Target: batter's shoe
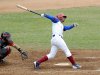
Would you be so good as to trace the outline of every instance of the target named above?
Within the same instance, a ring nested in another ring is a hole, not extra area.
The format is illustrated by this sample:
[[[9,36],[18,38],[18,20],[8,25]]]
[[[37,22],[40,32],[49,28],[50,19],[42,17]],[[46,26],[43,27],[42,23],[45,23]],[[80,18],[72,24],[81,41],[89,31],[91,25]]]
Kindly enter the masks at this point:
[[[36,61],[34,63],[34,69],[40,69],[39,64],[40,66],[40,63]]]
[[[74,64],[72,67],[74,68],[72,69],[81,69],[79,68],[83,67],[78,64]]]

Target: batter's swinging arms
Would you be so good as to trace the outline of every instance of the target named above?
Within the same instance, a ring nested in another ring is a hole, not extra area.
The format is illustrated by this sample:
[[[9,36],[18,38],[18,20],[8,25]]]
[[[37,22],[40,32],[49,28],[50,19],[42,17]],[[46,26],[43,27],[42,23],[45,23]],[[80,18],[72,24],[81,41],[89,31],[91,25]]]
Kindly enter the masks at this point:
[[[77,26],[77,24],[73,24],[68,26],[63,26],[63,24],[62,24],[65,20],[67,17],[68,16],[66,16],[62,13],[58,14],[56,15],[58,16],[54,16],[56,17],[46,14],[41,14],[41,16],[46,18],[50,20],[51,20],[52,24],[52,34],[51,45],[51,49],[50,53],[46,55],[40,59],[34,62],[34,67],[35,69],[39,69],[41,67],[39,67],[41,63],[51,59],[54,58],[57,52],[58,48],[59,48],[64,52],[66,56],[69,60],[71,62],[73,70],[74,69],[79,69],[82,67],[80,65],[76,63],[72,55],[65,42],[63,39],[63,31],[69,30]]]

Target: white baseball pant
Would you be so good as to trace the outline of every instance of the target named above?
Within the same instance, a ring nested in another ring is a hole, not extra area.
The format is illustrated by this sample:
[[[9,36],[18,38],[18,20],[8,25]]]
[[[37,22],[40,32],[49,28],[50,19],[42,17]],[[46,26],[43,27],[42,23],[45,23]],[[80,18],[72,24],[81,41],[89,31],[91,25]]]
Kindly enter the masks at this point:
[[[51,50],[49,54],[47,54],[48,59],[50,59],[54,58],[58,50],[58,47],[60,49],[65,53],[66,57],[70,57],[72,55],[65,42],[60,35],[54,35],[56,36],[52,37],[51,42]]]

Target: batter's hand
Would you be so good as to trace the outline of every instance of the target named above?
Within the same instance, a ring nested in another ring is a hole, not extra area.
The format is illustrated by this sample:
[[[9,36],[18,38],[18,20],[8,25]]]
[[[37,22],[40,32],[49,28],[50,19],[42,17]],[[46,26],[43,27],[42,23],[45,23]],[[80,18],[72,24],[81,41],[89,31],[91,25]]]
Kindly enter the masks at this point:
[[[75,26],[73,27],[76,27],[80,25],[77,23],[72,24]]]
[[[22,60],[28,59],[28,55],[27,52],[23,51],[21,53]]]
[[[45,13],[41,14],[41,17],[44,17],[45,14],[43,14]]]

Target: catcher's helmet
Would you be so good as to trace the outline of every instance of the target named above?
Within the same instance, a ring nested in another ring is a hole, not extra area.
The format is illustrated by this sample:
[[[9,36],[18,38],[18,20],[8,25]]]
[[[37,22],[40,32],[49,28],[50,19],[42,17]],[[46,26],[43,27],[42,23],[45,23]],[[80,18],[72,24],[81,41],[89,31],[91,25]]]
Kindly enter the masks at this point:
[[[5,32],[1,33],[1,38],[5,40],[6,40],[10,39],[11,35],[9,32]]]

